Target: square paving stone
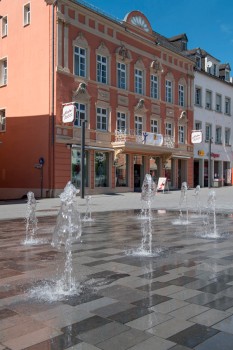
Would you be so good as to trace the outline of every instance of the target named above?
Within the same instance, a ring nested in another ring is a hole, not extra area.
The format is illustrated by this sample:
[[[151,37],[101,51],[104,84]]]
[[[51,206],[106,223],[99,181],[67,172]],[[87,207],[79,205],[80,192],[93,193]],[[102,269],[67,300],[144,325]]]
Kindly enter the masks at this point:
[[[168,338],[168,340],[169,340],[178,344],[192,348],[193,348],[203,342],[207,339],[213,336],[218,333],[218,331],[214,329],[210,328],[200,325],[196,324]]]

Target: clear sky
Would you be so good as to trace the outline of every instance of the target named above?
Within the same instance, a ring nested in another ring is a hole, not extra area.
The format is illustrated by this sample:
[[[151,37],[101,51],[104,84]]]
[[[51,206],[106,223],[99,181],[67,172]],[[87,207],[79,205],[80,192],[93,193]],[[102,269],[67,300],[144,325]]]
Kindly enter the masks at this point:
[[[132,0],[84,0],[89,4],[94,6],[105,13],[118,19],[123,20],[126,14],[134,10],[139,10],[146,16],[150,23],[153,30],[168,38],[179,34],[186,33],[188,40],[188,49],[200,47],[219,60],[223,63],[229,63],[231,67],[231,76],[233,76],[233,0]]]

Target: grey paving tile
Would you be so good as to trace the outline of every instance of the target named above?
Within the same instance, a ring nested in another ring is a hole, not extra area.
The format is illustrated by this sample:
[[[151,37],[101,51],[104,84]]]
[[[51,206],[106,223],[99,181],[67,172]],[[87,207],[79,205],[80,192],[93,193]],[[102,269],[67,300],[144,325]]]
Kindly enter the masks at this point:
[[[173,342],[162,339],[156,336],[154,336],[130,348],[130,350],[166,350],[171,349],[171,348],[174,344]]]
[[[189,305],[190,304],[186,302],[181,300],[171,299],[169,300],[164,302],[157,305],[153,306],[150,308],[151,310],[167,314],[167,313],[171,313],[170,312],[178,309],[187,305]]]
[[[177,333],[182,331],[192,326],[193,324],[192,322],[184,320],[181,320],[174,318],[171,319],[163,323],[156,325],[156,326],[149,329],[148,328],[148,332],[163,338],[166,339]]]
[[[207,307],[195,304],[189,304],[171,312],[168,314],[179,319],[187,320],[196,315],[198,315],[210,309]]]
[[[231,316],[226,318],[220,322],[213,325],[212,328],[225,332],[233,334],[233,316]]]
[[[193,322],[201,324],[209,327],[229,317],[229,314],[226,312],[218,310],[212,309],[207,310],[207,311],[200,314],[189,319],[190,322]]]
[[[196,324],[182,331],[177,333],[174,335],[168,338],[168,340],[172,341],[178,344],[192,348],[193,348],[203,342],[207,339],[214,336],[214,335],[218,333],[218,331],[201,325]]]
[[[134,346],[138,344],[151,337],[153,336],[151,335],[139,330],[132,329],[130,330],[122,333],[107,340],[103,342],[98,343],[97,345],[100,349],[107,350],[111,349],[112,350],[124,350]]]
[[[164,322],[172,318],[171,317],[171,316],[156,312],[154,312],[136,319],[125,324],[130,327],[141,330],[146,330],[156,325]]]
[[[214,350],[232,350],[233,344],[233,335],[227,333],[221,332],[208,339],[201,344],[196,347],[195,346],[195,350],[209,350],[207,349]]]

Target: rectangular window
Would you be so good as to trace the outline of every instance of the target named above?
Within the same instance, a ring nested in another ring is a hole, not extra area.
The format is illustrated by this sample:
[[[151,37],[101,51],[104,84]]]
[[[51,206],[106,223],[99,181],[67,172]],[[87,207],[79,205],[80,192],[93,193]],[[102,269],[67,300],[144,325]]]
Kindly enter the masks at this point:
[[[158,77],[154,75],[151,75],[150,78],[150,85],[151,83],[150,87],[151,97],[157,99],[159,98],[158,89]]]
[[[218,144],[222,144],[222,128],[220,126],[216,126],[216,136],[215,143]]]
[[[168,80],[166,80],[165,89],[165,98],[166,102],[171,103],[172,103],[172,82]]]
[[[107,84],[107,57],[101,55],[97,55],[97,82],[104,83],[102,84]]]
[[[123,187],[127,186],[128,180],[127,182],[128,170],[128,155],[124,154],[119,154],[115,163],[115,167],[116,171],[115,173],[116,179],[116,187]]]
[[[178,100],[179,106],[184,106],[184,86],[179,84],[178,96],[179,102]]]
[[[196,56],[196,67],[199,69],[201,69],[201,58],[198,56]]]
[[[166,122],[165,135],[168,136],[173,136],[173,130],[172,123]]]
[[[184,144],[185,142],[185,127],[181,125],[179,125],[179,133],[178,138],[179,136],[179,142],[180,144]]]
[[[7,59],[4,59],[0,60],[0,86],[7,85],[7,76],[8,78],[7,69]]]
[[[195,89],[195,105],[199,106],[200,108],[202,104],[202,92],[201,88],[197,87]]]
[[[108,129],[108,110],[106,108],[102,108],[98,107],[97,110],[97,130],[107,131]]]
[[[126,114],[122,112],[118,112],[117,115],[117,131],[124,132],[126,131]]]
[[[71,158],[72,168],[71,179],[73,184],[78,188],[82,187],[81,186],[81,151],[76,149],[72,149],[71,154],[72,160]],[[87,167],[88,162],[87,157],[88,157],[88,153],[89,152],[85,151],[84,160],[84,175],[85,173],[84,179],[85,185],[87,188],[88,184],[88,165]]]
[[[30,16],[31,18],[30,9],[30,3],[29,3],[25,5],[24,6],[24,26],[29,25],[30,23]]]
[[[139,94],[143,94],[143,71],[138,69],[135,69],[135,92]]]
[[[0,110],[0,132],[1,132],[6,130],[6,120],[5,109],[1,109],[3,110]]]
[[[225,145],[229,146],[230,144],[230,135],[231,131],[230,128],[225,128]]]
[[[230,115],[231,102],[230,98],[226,97],[225,98],[225,114]]]
[[[222,96],[218,94],[216,94],[216,110],[217,112],[221,112],[222,110]]]
[[[211,124],[206,124],[205,131],[205,141],[208,142],[209,142],[209,141],[212,136],[212,129]]]
[[[151,119],[151,126],[150,131],[153,133],[158,133],[159,132],[158,127],[158,120],[154,119]]]
[[[86,77],[86,50],[80,47],[75,47],[74,50],[74,74],[81,77]]]
[[[195,130],[202,130],[202,123],[200,121],[196,121],[195,124]]]
[[[81,125],[81,120],[85,120],[86,118],[86,105],[84,105],[86,104],[76,103],[76,114],[74,122],[74,125],[80,127]]]
[[[2,37],[7,36],[8,32],[8,23],[7,16],[6,16],[2,18]]]
[[[206,106],[205,104],[206,109],[210,109],[208,110],[212,109],[212,92],[207,90],[206,93]]]
[[[143,120],[141,116],[135,116],[135,134],[138,135],[142,135],[143,125]]]
[[[117,66],[117,87],[121,89],[126,89],[126,65],[123,63],[119,63],[118,61]]]

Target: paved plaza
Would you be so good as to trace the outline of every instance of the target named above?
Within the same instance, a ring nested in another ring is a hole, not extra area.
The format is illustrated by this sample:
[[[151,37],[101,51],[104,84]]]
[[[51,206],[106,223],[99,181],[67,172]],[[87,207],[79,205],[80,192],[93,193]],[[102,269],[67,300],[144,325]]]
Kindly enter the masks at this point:
[[[89,202],[93,221],[82,221],[82,238],[72,246],[73,266],[73,274],[76,279],[77,290],[69,295],[56,295],[56,283],[64,272],[64,251],[52,247],[51,242],[60,206],[60,198],[37,200],[36,215],[38,219],[37,244],[25,245],[25,226],[26,200],[0,202],[0,350],[61,350],[65,349],[82,350],[191,350],[233,350],[233,187],[215,189],[216,197],[216,236],[211,236],[214,225],[214,213],[208,210],[209,189],[201,189],[197,203],[194,189],[187,190],[187,202],[180,207],[180,190],[157,194],[152,202],[152,216],[149,221],[152,237],[152,252],[146,256],[141,249],[148,222],[141,214],[142,205],[139,193],[132,193],[92,196]],[[87,208],[87,200],[77,197],[77,208],[83,219]]]

